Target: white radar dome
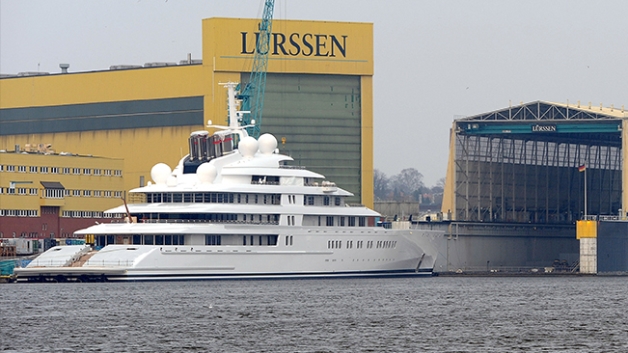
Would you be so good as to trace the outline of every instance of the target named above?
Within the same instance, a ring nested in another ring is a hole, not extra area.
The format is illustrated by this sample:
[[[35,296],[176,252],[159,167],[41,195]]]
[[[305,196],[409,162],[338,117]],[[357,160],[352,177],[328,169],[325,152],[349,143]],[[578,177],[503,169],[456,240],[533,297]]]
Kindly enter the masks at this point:
[[[170,167],[164,163],[159,163],[155,165],[154,165],[151,170],[151,177],[153,181],[157,184],[165,184],[168,177],[171,173],[172,172]]]
[[[258,141],[259,143],[259,149],[262,154],[267,155],[272,154],[275,150],[277,146],[277,141],[275,137],[271,134],[266,133],[260,136]]]
[[[258,141],[254,138],[250,136],[247,136],[239,142],[238,147],[238,149],[241,155],[245,157],[253,157],[257,151],[258,147]]]
[[[215,179],[217,174],[217,170],[215,166],[211,164],[207,163],[202,163],[197,169],[196,173],[198,178],[201,183],[206,184],[212,184]]]

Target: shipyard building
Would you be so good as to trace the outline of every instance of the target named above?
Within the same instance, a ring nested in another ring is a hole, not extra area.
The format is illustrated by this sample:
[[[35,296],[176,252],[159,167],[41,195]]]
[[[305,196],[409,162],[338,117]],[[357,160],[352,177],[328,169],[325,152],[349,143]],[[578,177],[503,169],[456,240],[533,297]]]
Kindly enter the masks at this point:
[[[179,160],[188,153],[188,138],[191,132],[206,129],[207,123],[227,125],[227,94],[221,83],[247,81],[250,75],[259,20],[251,19],[210,18],[202,21],[202,58],[197,59],[183,53],[181,62],[139,63],[113,63],[108,69],[86,72],[72,72],[63,64],[59,73],[2,73],[0,80],[0,150],[15,151],[28,145],[50,145],[57,150],[124,161],[123,185],[115,189],[128,190],[148,183],[152,166],[161,161],[175,167]],[[278,138],[280,152],[293,156],[295,162],[321,174],[355,194],[351,201],[373,206],[373,114],[372,110],[373,40],[373,24],[329,22],[275,20],[272,27],[261,133],[272,133]],[[4,165],[1,188],[12,193],[14,176],[4,175],[17,166],[30,167],[28,156],[0,154],[0,165]],[[14,198],[2,196],[0,203],[0,218],[7,218],[6,210],[19,209]],[[45,190],[35,178],[29,189],[38,188],[38,196]],[[48,175],[46,181],[59,182],[62,175]],[[41,209],[29,206],[29,210],[41,215]],[[109,169],[94,165],[87,169]],[[35,176],[28,173],[19,176]]]
[[[628,194],[623,192],[628,176],[626,152],[628,111],[621,107],[575,103],[560,103],[537,101],[509,107],[456,120],[451,128],[449,157],[442,211],[442,217],[450,221],[449,237],[441,250],[441,270],[462,268],[473,269],[509,268],[538,266],[551,268],[557,261],[569,270],[594,273],[592,269],[596,262],[582,255],[597,253],[595,237],[600,234],[590,222],[597,223],[608,217],[625,219],[628,209]],[[614,232],[615,240],[604,241],[604,246],[608,248],[613,241],[625,262],[628,252],[625,239]],[[576,235],[576,224],[586,219],[590,223]]]

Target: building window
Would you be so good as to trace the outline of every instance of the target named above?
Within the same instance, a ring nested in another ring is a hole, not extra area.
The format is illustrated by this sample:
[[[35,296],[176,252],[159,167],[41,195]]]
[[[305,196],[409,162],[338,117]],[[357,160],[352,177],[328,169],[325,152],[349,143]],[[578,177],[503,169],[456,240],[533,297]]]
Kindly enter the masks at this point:
[[[38,189],[34,188],[31,188],[29,191],[30,195],[38,195]]]
[[[59,168],[57,167],[52,167],[50,168],[51,174],[59,174]]]
[[[68,167],[63,167],[62,170],[62,174],[70,174],[70,168]]]
[[[91,197],[91,190],[83,190],[83,197]]]
[[[26,166],[18,166],[18,172],[23,173],[27,172],[26,171]]]
[[[11,165],[7,165],[7,172],[15,172],[15,166]]]
[[[29,168],[29,172],[32,173],[37,173],[37,166],[30,166]]]
[[[73,174],[78,175],[80,175],[80,170],[81,172],[80,168],[73,168],[72,170]]]
[[[83,174],[86,175],[91,175],[91,169],[87,168],[83,168]]]
[[[114,170],[114,176],[116,176],[121,177],[122,175],[122,171],[120,170]]]
[[[47,167],[40,167],[40,173],[45,174],[47,174],[49,172],[49,168]]]
[[[94,197],[101,197],[102,193],[100,190],[95,190],[93,193]]]
[[[112,175],[112,171],[108,169],[104,170],[104,175],[106,176],[110,176]]]
[[[45,189],[45,193],[44,194],[45,198],[50,198],[59,199],[63,198],[64,194],[64,189]]]
[[[94,170],[94,175],[96,176],[100,176],[102,174],[102,170],[100,169],[94,169],[93,172]]]
[[[106,197],[110,198],[111,196],[111,191],[104,191],[105,197]]]
[[[76,197],[80,197],[81,192],[79,191],[81,190],[72,190],[72,196]]]

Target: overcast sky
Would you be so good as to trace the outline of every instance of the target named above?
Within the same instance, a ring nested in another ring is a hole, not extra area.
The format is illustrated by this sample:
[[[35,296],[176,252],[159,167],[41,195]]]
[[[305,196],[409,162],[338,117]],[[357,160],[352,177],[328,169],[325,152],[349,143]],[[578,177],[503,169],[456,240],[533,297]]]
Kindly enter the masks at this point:
[[[276,0],[274,19],[291,19],[367,22],[374,23],[374,75],[375,167],[391,177],[405,168],[414,168],[423,174],[426,186],[432,186],[445,175],[448,155],[449,130],[454,119],[504,108],[522,101],[580,102],[628,107],[628,1],[503,1],[319,0]],[[0,5],[0,72],[5,74],[32,71],[59,72],[59,63],[70,63],[70,72],[103,69],[115,64],[143,64],[147,62],[184,60],[189,52],[195,58],[202,58],[201,19],[212,17],[258,18],[262,15],[263,0],[181,0],[33,1],[1,0]]]

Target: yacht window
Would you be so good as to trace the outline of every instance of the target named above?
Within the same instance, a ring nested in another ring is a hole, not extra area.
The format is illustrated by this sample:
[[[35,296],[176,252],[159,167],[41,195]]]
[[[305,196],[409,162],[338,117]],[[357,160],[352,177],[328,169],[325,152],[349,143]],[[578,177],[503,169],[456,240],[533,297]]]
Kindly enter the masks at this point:
[[[163,239],[163,235],[155,235],[155,245],[164,245]]]
[[[147,245],[153,245],[154,243],[154,236],[152,235],[145,235],[144,238],[144,244]]]
[[[258,202],[258,196],[260,195],[255,194],[254,197],[254,203],[257,204]],[[261,222],[261,219],[260,220]]]
[[[360,227],[364,227],[366,224],[366,217],[359,217],[359,225]]]
[[[340,206],[341,204],[341,198],[339,197],[335,197],[335,202],[334,200],[335,206]]]
[[[163,245],[173,245],[172,242],[172,236],[170,235],[165,235],[165,244]]]
[[[246,236],[243,236],[243,245],[247,246],[245,245],[247,245],[246,240]]]
[[[221,245],[221,236],[219,235],[206,235],[206,238],[205,245]],[[246,245],[245,240],[246,242],[246,237],[244,237],[244,244],[242,245]]]
[[[250,244],[253,245],[254,245],[254,236],[250,236]]]
[[[345,226],[345,217],[340,217],[340,226]]]
[[[237,197],[237,203],[241,203],[241,194],[238,194]]]
[[[192,194],[190,193],[184,193],[183,196],[183,202],[187,203],[191,203],[192,201]]]
[[[334,217],[332,216],[327,216],[326,219],[326,225],[329,226],[333,226],[334,224]]]
[[[349,222],[349,226],[351,227],[355,227],[355,217],[348,217]]]
[[[314,196],[308,195],[306,198],[307,205],[314,205]]]
[[[173,193],[173,203],[181,203],[183,199],[182,194],[183,193]],[[156,245],[160,245],[162,244],[158,244]]]
[[[201,193],[195,193],[194,196],[194,202],[197,203],[202,203],[203,201],[203,194]]]
[[[171,203],[172,201],[172,194],[170,193],[164,193],[163,196],[163,202],[166,203]]]
[[[141,239],[142,238],[141,235],[133,235],[133,244],[136,245],[140,245],[142,244]]]
[[[292,247],[293,243],[293,236],[290,236],[290,244]]]
[[[323,202],[325,206],[329,206],[330,204],[330,200],[329,196],[324,196]]]

